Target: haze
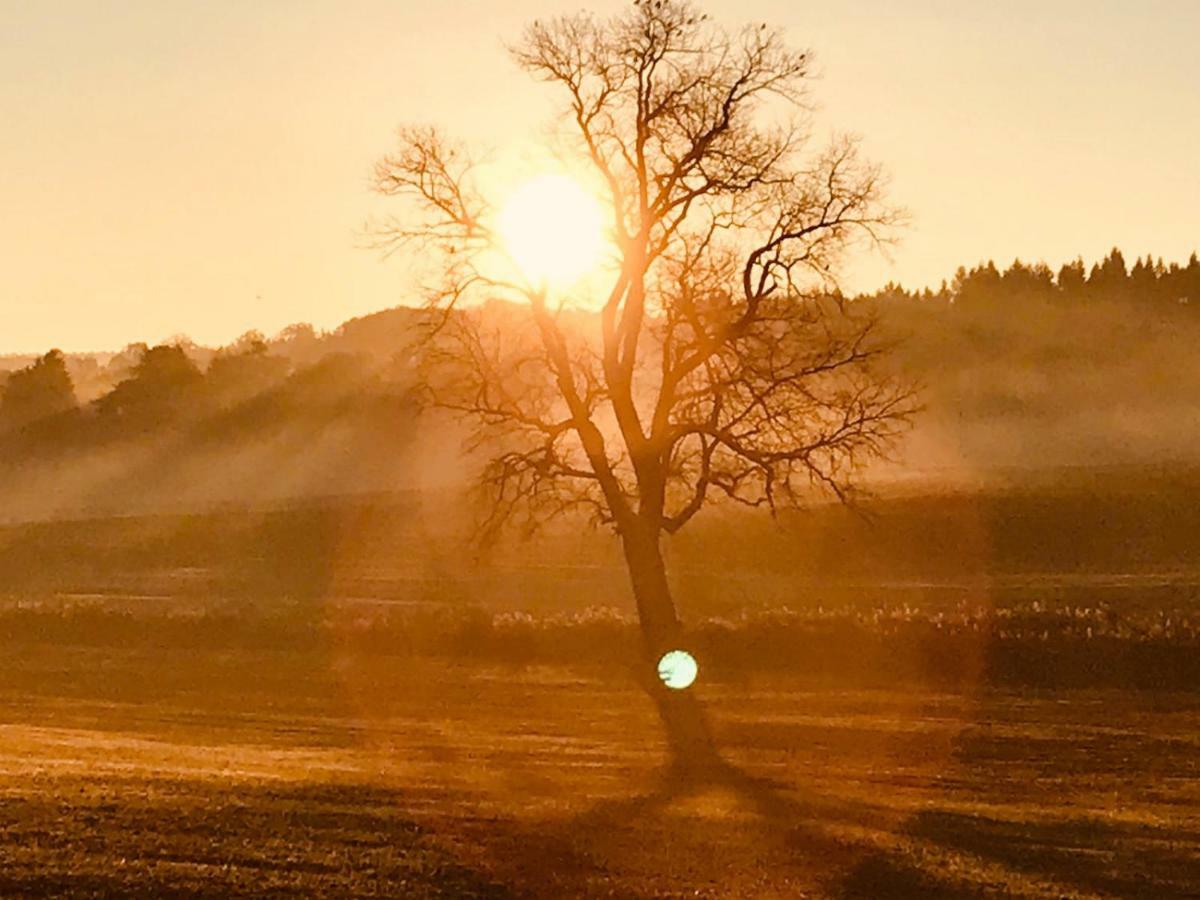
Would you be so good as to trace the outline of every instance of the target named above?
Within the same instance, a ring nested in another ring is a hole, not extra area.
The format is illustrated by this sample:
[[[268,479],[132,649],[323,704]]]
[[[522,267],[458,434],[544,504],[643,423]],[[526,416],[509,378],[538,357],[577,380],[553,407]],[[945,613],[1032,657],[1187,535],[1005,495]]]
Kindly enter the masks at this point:
[[[0,108],[8,138],[0,143],[0,247],[1,352],[103,349],[185,333],[203,343],[222,343],[251,327],[270,332],[297,320],[328,328],[352,316],[411,300],[405,273],[360,247],[360,227],[379,205],[366,189],[366,172],[399,121],[428,120],[493,145],[527,136],[546,122],[555,99],[517,73],[502,48],[531,18],[575,7],[533,0],[444,4],[361,1],[350,3],[9,3],[0,9]],[[715,0],[711,9],[728,23],[761,19],[785,26],[794,42],[815,49],[823,76],[816,88],[821,124],[864,134],[868,151],[892,173],[892,197],[913,212],[913,226],[891,260],[866,258],[851,269],[848,287],[870,291],[891,278],[913,286],[938,283],[961,263],[979,260],[1098,258],[1112,245],[1182,259],[1197,246],[1200,63],[1194,51],[1200,7],[1188,0],[1133,4],[1110,2],[1007,3],[995,8],[927,0],[900,5],[873,0],[833,4]],[[621,5],[607,0],[592,6],[604,13]]]
[[[250,0],[0,0],[0,897],[736,898],[1200,897],[1200,180],[1200,0],[825,0]],[[811,91],[813,120],[787,122],[780,101]]]

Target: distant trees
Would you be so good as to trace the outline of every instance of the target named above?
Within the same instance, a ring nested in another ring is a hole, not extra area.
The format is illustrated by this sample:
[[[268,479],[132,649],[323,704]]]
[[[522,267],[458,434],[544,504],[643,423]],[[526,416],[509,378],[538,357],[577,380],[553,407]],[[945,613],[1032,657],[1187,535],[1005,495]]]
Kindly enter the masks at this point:
[[[304,420],[307,427],[348,415],[361,425],[373,422],[381,428],[407,428],[406,393],[412,381],[411,359],[394,356],[396,348],[418,329],[417,310],[397,308],[351,320],[326,335],[305,324],[292,325],[270,339],[252,330],[221,349],[197,347],[189,341],[152,347],[133,342],[114,355],[48,353],[0,376],[0,449],[6,457],[73,451],[95,443],[147,438],[160,429],[203,426],[210,436],[245,434]],[[863,298],[905,330],[932,337],[951,356],[957,346],[968,360],[984,346],[993,360],[1024,352],[1038,334],[1062,353],[1072,332],[1096,333],[1101,319],[1089,316],[1089,308],[1105,308],[1106,323],[1136,325],[1150,320],[1200,323],[1200,258],[1194,253],[1182,264],[1143,253],[1130,264],[1117,248],[1093,266],[1076,257],[1053,272],[1045,264],[1016,261],[1003,270],[993,262],[959,268],[952,280],[915,292],[893,283]],[[1092,360],[1105,348],[1117,355],[1134,348],[1097,339],[1090,351]],[[904,318],[902,310],[946,311],[947,316]],[[1168,340],[1186,343],[1193,331],[1174,332]],[[931,380],[928,360],[916,370]],[[1069,343],[1079,349],[1083,335],[1075,334]]]
[[[1044,298],[1054,291],[1054,275],[1045,263],[1029,265],[1024,264],[1019,260],[1015,260],[1013,265],[1001,275],[1001,288],[1009,293],[1020,296]]]
[[[9,375],[0,393],[0,430],[21,428],[34,422],[75,410],[77,405],[72,381],[62,352],[54,348],[32,364]]]
[[[1067,263],[1060,268],[1057,278],[1057,286],[1060,292],[1067,297],[1073,299],[1082,296],[1087,282],[1086,269],[1082,257]]]
[[[209,399],[217,408],[227,408],[266,392],[280,384],[288,374],[289,362],[285,357],[273,354],[263,335],[255,330],[243,335],[229,347],[221,349],[213,356],[206,373],[206,387]]]
[[[1186,265],[1165,264],[1161,258],[1155,260],[1148,254],[1129,267],[1121,250],[1115,247],[1104,259],[1093,264],[1089,271],[1081,257],[1063,264],[1055,275],[1045,263],[1027,264],[1017,259],[1003,272],[990,260],[970,268],[959,267],[952,281],[937,291],[913,292],[891,283],[871,296],[883,302],[924,299],[950,304],[964,310],[1004,312],[1030,302],[1102,303],[1161,304],[1196,307],[1200,302],[1200,258],[1193,252]]]
[[[1127,285],[1128,271],[1124,257],[1119,249],[1114,248],[1104,260],[1094,265],[1089,275],[1088,282],[1088,287],[1096,292],[1111,294],[1123,293]]]
[[[153,346],[134,342],[104,362],[102,353],[67,356],[56,349],[27,366],[10,372],[0,371],[0,461],[9,462],[83,451],[92,446],[157,438],[161,435],[185,436],[200,443],[251,438],[282,428],[322,430],[336,421],[346,434],[390,443],[404,437],[411,422],[411,370],[392,359],[399,327],[411,321],[412,310],[375,314],[356,321],[354,328],[321,335],[307,323],[290,326],[272,340],[257,331],[249,331],[227,346],[214,350],[183,339]],[[87,400],[80,403],[74,373],[81,373],[87,384]]]
[[[106,367],[106,374],[113,386],[131,376],[134,370],[149,349],[149,345],[143,342],[136,342],[127,345],[110,359]]]
[[[275,339],[276,349],[291,361],[293,365],[305,365],[315,361],[323,352],[322,339],[310,323],[295,323],[284,328]]]
[[[156,428],[198,411],[204,378],[198,366],[187,354],[181,345],[159,345],[147,349],[133,366],[130,376],[97,401],[96,408],[101,418],[121,420],[127,427],[139,430]]]

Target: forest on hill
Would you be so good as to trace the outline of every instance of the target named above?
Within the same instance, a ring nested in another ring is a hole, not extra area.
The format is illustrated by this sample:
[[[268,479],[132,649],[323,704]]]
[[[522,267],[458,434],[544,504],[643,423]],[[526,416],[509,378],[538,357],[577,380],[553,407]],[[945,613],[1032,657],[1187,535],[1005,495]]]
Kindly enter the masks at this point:
[[[409,488],[462,478],[452,462],[459,443],[452,423],[436,418],[418,420],[411,346],[421,327],[421,311],[399,307],[348,321],[330,333],[295,324],[270,339],[252,331],[224,348],[206,348],[180,337],[155,346],[136,343],[112,354],[62,354],[0,358],[0,467],[24,474],[0,486],[10,516],[20,517],[50,491],[59,510],[124,495],[171,496],[198,502]],[[960,270],[937,290],[910,291],[892,284],[854,301],[875,306],[898,347],[891,361],[921,385],[925,408],[891,472],[971,472],[1007,467],[1194,462],[1200,419],[1194,404],[1200,365],[1193,349],[1200,334],[1200,262],[1195,254],[1184,264],[1140,258],[1130,267],[1117,249],[1089,268],[1079,259],[1058,269],[1016,261],[1003,271],[991,262]]]

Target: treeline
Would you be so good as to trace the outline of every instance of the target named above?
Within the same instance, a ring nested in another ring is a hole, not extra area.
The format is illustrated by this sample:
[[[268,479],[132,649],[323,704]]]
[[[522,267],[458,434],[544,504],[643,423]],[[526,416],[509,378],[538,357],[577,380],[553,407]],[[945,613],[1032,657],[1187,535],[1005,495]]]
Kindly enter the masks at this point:
[[[1080,258],[1053,271],[1047,264],[1014,262],[1003,271],[990,261],[958,272],[936,290],[910,291],[893,284],[860,299],[878,304],[904,340],[897,361],[926,386],[930,411],[969,429],[972,422],[1021,422],[1002,437],[1022,436],[1020,442],[998,457],[996,434],[979,434],[980,463],[1014,464],[1030,448],[1041,454],[1062,445],[1055,462],[1069,462],[1084,452],[1103,462],[1196,445],[1176,410],[1191,406],[1196,364],[1192,341],[1200,332],[1200,261],[1194,253],[1185,264],[1139,258],[1130,266],[1117,248],[1089,268]],[[183,431],[201,441],[262,434],[297,423],[311,430],[333,421],[350,424],[363,438],[412,424],[410,360],[404,351],[416,333],[418,310],[400,307],[351,320],[324,335],[305,324],[291,326],[270,340],[255,331],[220,349],[204,348],[182,337],[154,346],[134,344],[115,354],[64,354],[54,349],[39,358],[9,358],[10,371],[0,371],[0,460],[41,459],[77,450]],[[1033,428],[1043,429],[1034,447]]]
[[[968,310],[1001,310],[1027,302],[1046,302],[1072,304],[1127,302],[1145,305],[1186,307],[1200,317],[1200,259],[1194,252],[1186,264],[1164,262],[1162,258],[1140,257],[1130,267],[1120,249],[1114,248],[1106,257],[1089,268],[1081,257],[1062,265],[1057,272],[1043,262],[1027,264],[1018,259],[1003,271],[991,260],[970,268],[960,267],[951,280],[942,282],[940,288],[911,291],[891,282],[870,297],[882,300],[907,301],[919,300],[949,305]]]
[[[1053,271],[1047,264],[1016,261],[1003,270],[992,261],[963,269],[936,290],[909,291],[892,284],[868,298],[881,309],[885,327],[899,343],[893,362],[921,385],[926,410],[908,444],[904,461],[907,466],[977,470],[1136,464],[1170,465],[1200,461],[1200,421],[1195,414],[1195,392],[1200,380],[1200,358],[1194,349],[1200,338],[1200,261],[1194,253],[1184,264],[1139,258],[1131,268],[1116,248],[1090,267],[1078,259]]]
[[[55,349],[14,371],[0,374],[0,457],[44,456],[111,443],[183,432],[198,439],[237,436],[303,422],[316,426],[334,419],[356,419],[386,427],[407,414],[412,380],[404,364],[366,337],[350,322],[331,335],[319,335],[310,325],[293,325],[272,340],[251,331],[227,346],[214,350],[200,347],[181,337],[156,346],[134,344],[111,356],[67,355]]]

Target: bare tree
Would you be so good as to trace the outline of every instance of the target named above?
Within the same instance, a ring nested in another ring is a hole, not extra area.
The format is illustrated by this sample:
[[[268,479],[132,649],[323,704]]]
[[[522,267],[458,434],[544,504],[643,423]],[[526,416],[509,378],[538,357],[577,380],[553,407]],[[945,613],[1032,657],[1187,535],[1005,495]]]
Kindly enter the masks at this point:
[[[433,378],[433,401],[474,421],[477,446],[489,449],[490,527],[517,519],[532,525],[576,507],[589,510],[621,540],[646,644],[645,685],[659,707],[677,763],[699,767],[717,761],[708,730],[692,691],[668,691],[654,676],[654,662],[683,639],[661,549],[662,536],[676,533],[714,498],[773,509],[817,485],[846,500],[861,464],[886,452],[914,410],[911,391],[880,371],[876,319],[837,291],[837,266],[851,245],[886,241],[899,216],[882,202],[880,171],[860,159],[855,140],[843,138],[812,152],[806,105],[811,60],[766,25],[723,31],[686,2],[640,0],[623,14],[605,20],[584,14],[531,24],[511,53],[522,69],[560,89],[569,114],[559,150],[588,166],[605,188],[614,260],[611,276],[597,296],[549,295],[544,287],[490,274],[486,262],[499,240],[472,156],[433,129],[403,129],[399,149],[378,162],[376,190],[411,201],[405,212],[376,230],[385,250],[414,244],[442,253],[441,284],[429,297],[440,327],[425,347],[429,358],[455,374]]]

